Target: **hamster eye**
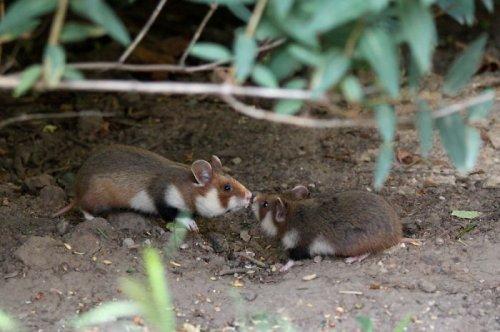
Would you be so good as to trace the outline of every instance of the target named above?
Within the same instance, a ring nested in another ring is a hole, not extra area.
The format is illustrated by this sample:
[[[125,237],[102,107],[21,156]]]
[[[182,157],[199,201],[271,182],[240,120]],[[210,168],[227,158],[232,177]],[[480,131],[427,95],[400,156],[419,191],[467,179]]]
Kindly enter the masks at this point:
[[[224,186],[224,190],[227,191],[231,191],[232,190],[232,186],[229,184],[225,184]]]
[[[269,205],[270,204],[266,201],[265,200],[262,204],[262,207],[267,208]]]

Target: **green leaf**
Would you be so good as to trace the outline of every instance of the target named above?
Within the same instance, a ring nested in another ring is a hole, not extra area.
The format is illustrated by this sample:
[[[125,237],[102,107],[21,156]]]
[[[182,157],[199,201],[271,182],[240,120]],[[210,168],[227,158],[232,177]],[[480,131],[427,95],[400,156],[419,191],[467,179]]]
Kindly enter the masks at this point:
[[[151,248],[147,248],[144,252],[144,258],[146,270],[148,276],[151,293],[157,312],[157,316],[158,320],[155,325],[159,328],[158,331],[175,331],[175,318],[173,310],[173,306],[171,301],[170,294],[167,287],[167,282],[165,276],[164,268],[162,264],[161,259],[157,251]]]
[[[60,81],[65,69],[66,59],[65,51],[61,46],[57,45],[47,45],[44,55],[44,66],[43,68],[44,78],[46,82],[49,87],[55,87]]]
[[[436,124],[439,130],[442,143],[444,146],[446,151],[453,163],[460,172],[465,173],[469,171],[473,168],[481,146],[481,139],[479,134],[475,128],[465,126],[463,120],[459,114],[456,113],[446,117],[437,119]]]
[[[481,212],[477,211],[458,210],[453,210],[451,214],[453,216],[463,219],[474,219],[480,216],[481,216]]]
[[[479,155],[480,150],[482,146],[482,140],[480,134],[478,130],[472,127],[467,126],[465,129],[466,156],[465,163],[465,171],[471,171],[474,167],[477,159]]]
[[[354,103],[358,103],[362,101],[364,97],[364,93],[363,88],[361,84],[358,79],[354,76],[348,76],[342,81],[341,85],[341,89],[344,96],[348,102]]]
[[[252,72],[252,78],[254,82],[261,86],[269,87],[273,87],[273,88],[278,86],[278,82],[275,77],[271,70],[270,70],[265,66],[260,64],[256,64]]]
[[[106,34],[105,30],[101,27],[87,24],[82,24],[74,22],[69,22],[64,25],[61,33],[60,40],[62,43],[77,42],[82,41],[90,37],[100,37]]]
[[[370,64],[372,68],[376,73],[382,85],[387,91],[392,98],[397,98],[399,94],[399,59],[396,47],[393,38],[384,30],[377,28],[373,28],[366,31],[360,41],[359,47],[363,56]]]
[[[195,2],[209,4],[216,3],[221,5],[240,4],[238,3],[245,4],[252,4],[256,1],[254,0],[191,0],[189,1]]]
[[[270,5],[271,7],[277,15],[281,18],[283,18],[287,16],[294,3],[294,0],[271,0]]]
[[[257,43],[254,38],[249,36],[241,30],[236,36],[234,46],[234,62],[236,69],[235,76],[237,81],[241,82],[245,81],[252,71],[258,51]]]
[[[482,95],[491,94],[492,94],[492,98],[482,103],[474,105],[474,106],[468,108],[468,115],[467,117],[469,121],[475,121],[486,118],[494,104],[495,95],[494,90],[490,89],[489,89],[482,93]]]
[[[493,0],[482,0],[482,2],[485,8],[491,13],[495,12],[494,11],[494,5]]]
[[[420,147],[423,158],[428,156],[433,144],[433,125],[432,112],[429,106],[426,101],[419,100],[418,105],[419,110],[416,115],[416,125],[418,129],[420,142]]]
[[[317,52],[299,45],[300,44],[291,44],[286,50],[296,59],[302,63],[311,66],[316,66],[324,60],[321,54]]]
[[[237,17],[244,22],[248,22],[250,18],[252,13],[251,12],[244,4],[240,3],[230,3],[232,4],[227,4],[227,8]]]
[[[228,49],[223,46],[213,43],[205,42],[201,42],[194,45],[189,52],[191,55],[205,60],[212,61],[227,61],[231,59],[232,55]]]
[[[426,73],[430,71],[432,64],[432,57],[436,45],[437,35],[433,17],[431,13],[431,9],[423,4],[418,0],[399,1],[399,15],[401,19],[401,26],[404,39],[409,45],[413,55],[413,59],[415,59],[419,67],[421,72]]]
[[[420,81],[423,74],[420,69],[418,64],[415,59],[413,55],[411,55],[409,60],[408,71],[408,84],[409,88],[412,93],[417,93],[419,89]]]
[[[339,0],[335,1],[327,0],[319,0],[316,11],[309,24],[309,28],[317,32],[322,32],[333,29],[341,25],[360,17],[371,9],[370,2],[369,0]]]
[[[291,76],[302,67],[301,63],[291,56],[285,48],[279,50],[273,54],[271,59],[268,64],[268,68],[273,72],[275,77],[280,81]]]
[[[384,142],[388,143],[393,141],[395,135],[396,125],[396,117],[395,112],[393,107],[385,104],[381,104],[383,105],[378,105],[374,107],[376,114],[376,119],[378,127],[378,130]]]
[[[297,113],[303,105],[303,100],[293,100],[287,99],[289,100],[282,100],[276,103],[274,108],[274,112],[280,114],[292,115]],[[305,80],[301,79],[295,79],[284,85],[288,88],[293,89],[303,89],[307,84]]]
[[[19,97],[25,94],[37,81],[41,75],[42,71],[42,67],[39,65],[32,65],[23,71],[20,82],[15,89],[13,93],[14,97]]]
[[[256,30],[255,35],[256,39],[260,41],[262,40],[271,39],[277,39],[284,36],[282,32],[273,24],[268,20],[267,19],[263,19],[259,24]]]
[[[11,332],[9,331],[16,332],[25,329],[22,329],[17,321],[8,315],[4,311],[0,310],[0,331],[7,332]]]
[[[0,22],[0,35],[6,34],[15,35],[21,35],[22,30],[26,31],[26,26],[33,22],[33,19],[50,12],[55,9],[58,1],[56,0],[18,0],[8,7],[6,14]]]
[[[5,33],[1,34],[0,35],[0,44],[8,42],[17,38],[22,35],[31,33],[40,23],[42,21],[39,19],[33,19],[30,21],[23,21],[19,23],[16,27]]]
[[[480,65],[485,45],[487,40],[487,35],[483,34],[466,48],[457,59],[452,64],[445,77],[445,80],[443,88],[445,93],[450,94],[455,94],[467,84]]]
[[[75,329],[81,329],[87,327],[104,324],[105,323],[114,321],[120,318],[126,317],[130,317],[141,314],[139,308],[135,303],[128,301],[119,301],[117,302],[110,302],[102,304],[102,305],[83,314],[81,316],[74,320],[72,324]]]
[[[336,51],[332,51],[327,54],[325,58],[315,72],[312,79],[312,86],[316,91],[323,92],[328,90],[340,81],[348,70],[350,66],[350,60],[346,57],[340,52]]]
[[[103,0],[72,0],[70,3],[73,11],[81,16],[86,18],[103,27],[111,37],[120,43],[125,46],[130,44],[130,37],[128,32],[123,24],[110,6]]]
[[[396,327],[394,328],[393,332],[404,332],[408,329],[407,328],[411,322],[411,317],[412,316],[408,315],[407,316],[397,323]]]
[[[375,167],[374,178],[374,186],[376,190],[380,190],[385,182],[390,172],[394,158],[393,144],[389,142],[384,142],[386,143],[381,144]]]
[[[372,320],[368,317],[363,316],[359,316],[355,318],[357,319],[356,320],[360,326],[361,331],[364,332],[373,332],[373,324]]]
[[[438,4],[442,10],[454,18],[458,22],[461,24],[465,24],[472,25],[474,22],[475,7],[474,0],[438,0]]]
[[[63,78],[69,80],[84,80],[85,78],[82,72],[76,69],[69,67],[65,67],[64,73],[63,74]]]

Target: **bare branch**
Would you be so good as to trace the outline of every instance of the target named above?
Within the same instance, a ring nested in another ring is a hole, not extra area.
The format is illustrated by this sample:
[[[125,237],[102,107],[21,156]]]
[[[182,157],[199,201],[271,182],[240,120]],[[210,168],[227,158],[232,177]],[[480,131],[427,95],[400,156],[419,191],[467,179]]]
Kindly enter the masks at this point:
[[[241,86],[226,84],[194,83],[175,82],[171,81],[159,82],[144,82],[125,80],[77,80],[73,81],[61,81],[58,86],[51,88],[46,87],[42,82],[37,83],[34,88],[39,91],[48,90],[100,91],[123,92],[138,92],[150,94],[183,94],[188,95],[199,94],[222,95],[229,95],[250,96],[268,99],[285,99],[327,101],[327,97],[323,95],[317,96],[312,91],[295,89],[269,88],[250,86]],[[0,76],[0,89],[13,89],[19,84],[20,80],[19,75],[10,75],[8,76]]]
[[[212,3],[209,10],[203,19],[196,31],[192,39],[182,55],[179,62],[179,65],[184,67],[185,66],[185,62],[188,56],[189,52],[192,47],[197,41],[201,35],[205,27],[212,16],[218,7],[218,3]]]
[[[289,124],[302,127],[321,128],[366,127],[376,127],[376,123],[372,118],[349,119],[317,119],[299,116],[278,114],[248,105],[237,100],[234,96],[255,97],[267,99],[289,99],[319,102],[328,102],[326,95],[316,96],[312,91],[295,89],[268,88],[248,86],[240,86],[228,84],[187,83],[179,82],[138,82],[123,80],[84,80],[82,81],[62,81],[57,87],[48,88],[41,82],[37,83],[34,88],[39,91],[54,90],[99,91],[128,92],[138,92],[152,94],[182,94],[186,95],[201,94],[217,95],[238,112],[250,117],[285,124]],[[443,117],[489,101],[495,98],[495,91],[491,91],[451,104],[432,113],[433,118]],[[19,84],[20,78],[16,75],[0,76],[0,89],[13,89]],[[414,120],[413,116],[401,116],[397,119],[399,124],[413,124]]]
[[[0,121],[0,129],[15,123],[30,121],[34,120],[49,119],[59,119],[79,117],[110,117],[118,115],[112,112],[86,111],[82,111],[80,112],[75,112],[53,113],[45,113],[23,114],[15,117],[7,118],[6,120]]]
[[[168,0],[160,0],[148,20],[134,40],[131,44],[119,58],[118,63],[124,63],[137,46],[142,40],[149,30],[157,18],[162,9]]]
[[[72,63],[67,64],[72,68],[82,70],[113,70],[118,71],[141,72],[167,72],[190,73],[206,71],[210,71],[229,62],[231,60],[226,60],[224,61],[218,61],[195,66],[188,66],[188,67],[180,65],[164,64],[122,64],[118,62],[94,62]],[[259,48],[259,52],[264,52],[278,47],[284,43],[286,39],[278,39],[268,44],[264,45]]]
[[[278,123],[294,125],[299,127],[322,128],[368,127],[377,127],[376,120],[364,118],[356,119],[316,119],[298,116],[279,114],[242,103],[231,95],[222,95],[221,98],[236,111],[245,115],[256,119],[265,120]],[[472,97],[444,107],[432,113],[432,117],[435,119],[447,116],[456,113],[473,106],[487,102],[495,98],[495,91],[489,91],[478,96]],[[414,116],[402,116],[398,118],[398,124],[404,124],[408,125],[414,123]]]
[[[273,122],[293,125],[301,127],[320,128],[331,128],[354,127],[376,127],[376,122],[372,119],[316,119],[303,117],[299,116],[280,114],[254,107],[243,103],[230,95],[224,95],[220,97],[229,105],[238,112],[250,117],[257,119],[270,121]]]

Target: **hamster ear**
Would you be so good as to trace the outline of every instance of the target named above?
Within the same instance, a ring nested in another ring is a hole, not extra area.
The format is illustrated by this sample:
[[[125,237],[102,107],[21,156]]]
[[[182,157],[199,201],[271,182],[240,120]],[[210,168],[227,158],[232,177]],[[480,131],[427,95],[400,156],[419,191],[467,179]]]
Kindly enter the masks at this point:
[[[207,161],[203,160],[197,160],[192,164],[191,169],[193,174],[197,182],[202,185],[205,185],[211,182],[213,176],[213,172],[212,167]]]
[[[216,155],[212,155],[211,160],[211,164],[214,170],[217,171],[221,171],[222,169],[222,164],[220,159]]]
[[[286,208],[284,203],[280,197],[278,197],[276,203],[276,207],[275,218],[277,222],[284,222],[286,217]]]
[[[297,200],[298,199],[302,199],[307,198],[310,194],[309,190],[304,186],[302,185],[296,185],[291,191],[291,192]]]

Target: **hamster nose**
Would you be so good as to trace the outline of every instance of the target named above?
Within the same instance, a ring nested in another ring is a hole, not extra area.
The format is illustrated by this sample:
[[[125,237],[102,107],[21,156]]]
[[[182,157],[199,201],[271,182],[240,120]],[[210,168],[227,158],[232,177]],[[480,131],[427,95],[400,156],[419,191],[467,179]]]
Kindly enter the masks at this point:
[[[249,191],[245,193],[245,198],[248,203],[251,203],[253,198],[253,194]]]

